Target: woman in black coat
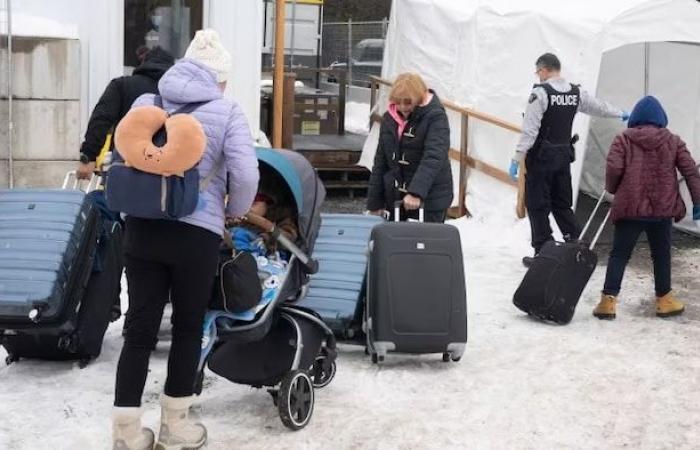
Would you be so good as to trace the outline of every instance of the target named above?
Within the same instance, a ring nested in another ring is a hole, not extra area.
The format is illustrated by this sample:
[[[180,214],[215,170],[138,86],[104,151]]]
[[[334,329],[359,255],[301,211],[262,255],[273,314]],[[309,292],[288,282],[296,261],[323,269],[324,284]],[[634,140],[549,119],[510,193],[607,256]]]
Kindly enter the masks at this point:
[[[417,210],[423,202],[426,222],[443,222],[453,199],[453,182],[449,158],[450,130],[446,112],[436,94],[427,88],[421,77],[416,74],[406,73],[398,76],[391,91],[389,107],[382,120],[379,141],[369,185],[367,208],[371,214],[384,215],[388,210],[393,217],[394,202],[402,200],[401,219],[417,218]]]

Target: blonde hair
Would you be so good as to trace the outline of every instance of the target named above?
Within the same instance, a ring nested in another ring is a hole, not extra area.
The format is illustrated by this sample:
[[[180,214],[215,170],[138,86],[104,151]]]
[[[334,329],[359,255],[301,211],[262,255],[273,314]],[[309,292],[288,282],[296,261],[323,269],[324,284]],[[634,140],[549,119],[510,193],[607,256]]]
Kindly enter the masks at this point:
[[[397,76],[395,80],[389,96],[390,101],[394,103],[399,103],[402,99],[409,98],[412,100],[414,105],[420,105],[423,101],[428,89],[424,81],[421,76],[415,73],[404,73]]]

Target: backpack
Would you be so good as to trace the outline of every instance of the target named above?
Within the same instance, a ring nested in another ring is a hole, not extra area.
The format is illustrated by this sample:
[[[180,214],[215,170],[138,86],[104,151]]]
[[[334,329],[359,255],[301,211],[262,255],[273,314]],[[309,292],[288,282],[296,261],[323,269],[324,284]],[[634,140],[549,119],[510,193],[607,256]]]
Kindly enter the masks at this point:
[[[147,219],[161,219],[176,220],[192,214],[197,208],[200,192],[205,191],[213,178],[225,162],[222,154],[211,171],[204,179],[200,179],[198,164],[184,171],[184,176],[174,175],[168,176],[145,172],[127,165],[116,146],[111,164],[107,174],[105,190],[106,198],[109,209],[135,217]],[[168,141],[164,125],[153,137],[153,143],[160,148]],[[206,102],[185,105],[168,115],[192,113]],[[162,109],[162,97],[155,95],[154,105]]]

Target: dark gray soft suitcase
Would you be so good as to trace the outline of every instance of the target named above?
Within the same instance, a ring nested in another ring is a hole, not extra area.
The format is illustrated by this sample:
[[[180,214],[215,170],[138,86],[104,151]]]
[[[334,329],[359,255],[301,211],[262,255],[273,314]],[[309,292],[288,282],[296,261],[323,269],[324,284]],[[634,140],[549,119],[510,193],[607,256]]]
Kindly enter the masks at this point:
[[[609,209],[590,244],[583,242],[584,237],[606,196],[604,191],[576,242],[547,242],[533,261],[520,285],[514,295],[513,302],[516,307],[532,316],[562,325],[568,324],[573,318],[577,304],[597,265],[598,259],[594,248],[610,216]]]
[[[388,352],[423,354],[430,353],[442,353],[444,361],[458,361],[463,354],[467,340],[467,307],[463,260],[460,237],[457,228],[447,224],[403,222],[399,223],[386,222],[375,226],[371,231],[367,284],[366,326],[368,350],[375,363],[383,360]]]
[[[8,351],[10,362],[23,357],[54,359],[78,359],[87,360],[99,354],[103,335],[110,318],[114,297],[97,286],[90,286],[100,236],[106,236],[107,230],[103,231],[97,208],[91,201],[86,201],[85,193],[78,190],[43,189],[0,190],[0,342]],[[85,290],[94,291],[91,297],[104,298],[104,307],[92,301],[86,302]],[[114,267],[118,262],[108,258],[100,270]],[[114,285],[114,277],[110,276],[109,284]],[[94,277],[93,284],[97,283],[100,277]]]

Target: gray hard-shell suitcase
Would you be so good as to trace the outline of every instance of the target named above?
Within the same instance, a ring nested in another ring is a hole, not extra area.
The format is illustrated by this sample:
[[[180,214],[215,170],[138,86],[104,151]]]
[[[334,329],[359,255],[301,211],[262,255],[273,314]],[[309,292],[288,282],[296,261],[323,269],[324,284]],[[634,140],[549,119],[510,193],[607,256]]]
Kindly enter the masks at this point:
[[[375,226],[371,231],[367,284],[367,301],[365,319],[368,350],[375,363],[383,360],[388,352],[411,353],[415,354],[442,353],[444,361],[458,361],[463,354],[467,340],[467,307],[463,260],[460,237],[457,228],[447,224],[403,222],[399,223],[386,222]]]
[[[96,334],[89,331],[81,333],[80,318],[86,310],[95,311],[94,305],[88,309],[82,302],[91,277],[102,224],[96,206],[86,199],[85,193],[79,190],[59,189],[0,189],[0,342],[8,351],[10,362],[21,357],[33,357],[51,359],[89,359],[99,353],[103,332],[97,349],[89,342],[81,342],[78,336]],[[103,320],[92,313],[83,322],[83,327],[90,327]],[[108,299],[106,309],[105,326],[109,322],[112,298]]]

